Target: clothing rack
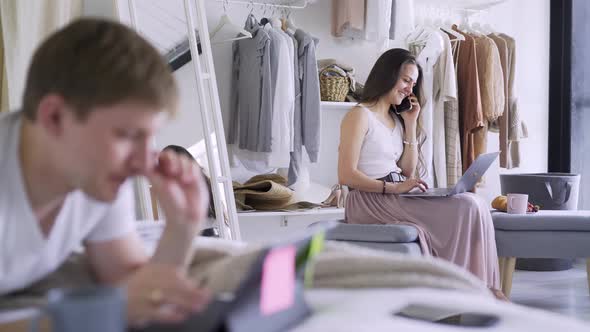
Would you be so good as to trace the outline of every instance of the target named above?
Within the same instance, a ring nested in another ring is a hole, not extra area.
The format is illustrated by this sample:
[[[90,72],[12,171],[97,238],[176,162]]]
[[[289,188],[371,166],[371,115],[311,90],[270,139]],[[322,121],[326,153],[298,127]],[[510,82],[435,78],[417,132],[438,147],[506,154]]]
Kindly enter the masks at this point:
[[[188,39],[185,39],[167,52],[165,56],[169,63],[173,71],[179,69],[187,63],[191,61],[191,55],[189,49],[189,44]],[[300,1],[290,1],[283,3],[265,2],[242,0],[217,0],[217,2],[223,2],[224,6],[227,4],[238,4],[256,6],[264,6],[287,9],[302,9],[307,8],[308,0],[303,0],[302,5],[292,5]],[[132,6],[131,2],[129,6]]]
[[[300,5],[292,5],[298,1],[292,1],[283,3],[267,2],[252,1],[244,0],[216,0],[219,2],[229,3],[236,4],[255,5],[272,7],[292,9],[305,9],[308,3],[308,0],[303,0],[303,3]]]

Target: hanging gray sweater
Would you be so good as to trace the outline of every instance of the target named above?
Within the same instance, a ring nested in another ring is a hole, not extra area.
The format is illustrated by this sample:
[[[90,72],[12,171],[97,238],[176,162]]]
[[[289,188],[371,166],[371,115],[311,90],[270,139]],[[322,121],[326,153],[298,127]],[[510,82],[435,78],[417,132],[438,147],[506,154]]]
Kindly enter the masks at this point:
[[[271,69],[270,43],[271,39],[267,33],[258,23],[252,14],[246,20],[245,29],[252,33],[253,38],[235,41],[232,46],[233,50],[233,58],[231,91],[230,126],[227,138],[227,144],[238,144],[239,148],[257,152],[270,152],[270,137],[263,136],[270,133],[270,127],[272,120]]]
[[[320,111],[320,94],[319,79],[316,58],[316,45],[319,41],[301,29],[297,29],[295,33],[295,37],[298,43],[298,64],[299,75],[301,82],[301,118],[295,120],[295,126],[301,126],[301,133],[302,143],[308,153],[311,162],[317,162],[319,153],[321,120]],[[298,120],[302,122],[297,123]]]

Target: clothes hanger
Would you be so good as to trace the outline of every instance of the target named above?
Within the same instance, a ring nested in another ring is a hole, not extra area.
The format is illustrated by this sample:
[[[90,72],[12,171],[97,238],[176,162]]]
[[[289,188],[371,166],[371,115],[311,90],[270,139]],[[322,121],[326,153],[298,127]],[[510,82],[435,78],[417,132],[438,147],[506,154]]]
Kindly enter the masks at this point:
[[[290,8],[287,12],[286,19],[286,30],[294,34],[297,29],[297,27],[291,17],[291,11]]]
[[[423,20],[422,16],[418,15],[417,16],[415,20],[416,24],[411,32],[406,35],[405,40],[406,44],[410,44],[414,42],[413,41],[417,39],[420,34],[422,34],[423,30],[423,26],[422,21]]]
[[[431,25],[430,21],[425,20],[420,26],[417,26],[417,29],[406,38],[406,42],[409,44],[422,44],[426,42],[434,30],[432,26]]]
[[[217,44],[225,42],[233,41],[238,40],[252,38],[252,33],[240,27],[233,23],[227,14],[226,2],[224,0],[223,4],[223,8],[224,12],[220,19],[219,23],[215,28],[210,35],[210,39],[212,44]],[[223,29],[227,31],[232,35],[236,37],[226,39],[218,40],[214,37]]]
[[[464,13],[463,14],[463,18],[461,23],[458,27],[459,30],[466,33],[471,33],[473,32],[469,14],[466,12]]]
[[[462,34],[450,28],[443,26],[438,27],[443,31],[453,36],[454,38],[450,40],[452,41],[456,40],[465,41],[465,36]]]
[[[425,29],[424,23],[422,18],[418,17],[417,21],[417,25],[415,26],[413,31],[412,31],[406,36],[405,40],[406,44],[410,45],[411,44],[415,44],[419,43],[418,40],[424,39]]]
[[[282,24],[281,19],[273,14],[269,20],[269,22],[273,28],[280,29],[281,29],[282,32]]]
[[[408,36],[413,39],[405,39],[410,44],[423,44],[427,42],[431,36],[433,32],[435,32],[439,29],[435,22],[431,17],[435,16],[435,7],[425,7],[424,9],[425,15],[421,22],[420,22],[416,31],[418,33]]]
[[[269,18],[267,14],[268,6],[266,3],[263,8],[263,12],[262,17],[260,21],[260,25],[265,26],[268,22],[269,24]]]
[[[285,8],[282,8],[280,11],[281,29],[286,32],[287,31],[286,20],[286,13],[287,13]]]
[[[450,39],[452,40],[450,41],[454,41],[458,40],[461,41],[465,41],[465,36],[458,32],[452,29],[452,24],[449,18],[446,22],[443,22],[441,18],[439,26],[439,29],[449,34],[455,38]],[[448,18],[451,14],[451,11],[450,6],[447,10]]]
[[[253,0],[251,0],[249,4],[246,6],[250,8],[249,13],[249,15],[252,15],[254,9],[254,5]]]
[[[277,7],[272,7],[270,11],[269,20],[271,24],[271,26],[275,28],[280,29],[282,28],[282,23],[280,17],[281,16],[277,14]]]

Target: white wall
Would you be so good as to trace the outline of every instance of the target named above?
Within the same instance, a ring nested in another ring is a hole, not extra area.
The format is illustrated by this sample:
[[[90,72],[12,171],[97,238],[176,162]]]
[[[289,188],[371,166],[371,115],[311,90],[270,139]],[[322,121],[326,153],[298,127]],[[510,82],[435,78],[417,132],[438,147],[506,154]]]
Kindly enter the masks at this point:
[[[179,113],[161,129],[156,138],[156,146],[160,149],[170,144],[179,145],[188,148],[203,139],[203,132],[201,116],[199,109],[199,102],[197,94],[197,86],[192,66],[190,62],[176,71],[174,75],[179,86],[180,94]]]
[[[486,186],[480,191],[490,200],[500,192],[499,173],[544,172],[547,168],[548,120],[549,24],[549,0],[509,0],[472,19],[491,24],[495,29],[515,37],[517,44],[517,69],[516,88],[522,117],[528,127],[529,138],[521,142],[522,163],[520,168],[510,170],[498,169],[497,162],[486,176]],[[294,10],[292,14],[295,24],[319,38],[320,42],[317,53],[318,58],[336,58],[355,67],[359,80],[364,81],[378,55],[375,43],[359,40],[341,40],[330,36],[331,1],[320,0],[302,10]],[[158,137],[158,145],[177,144],[187,146],[201,138],[202,134],[195,129],[200,121],[197,110],[197,104],[191,80],[189,66],[185,66],[175,74],[181,85],[181,114],[176,123],[171,123]],[[346,110],[340,109],[324,109],[322,113],[322,144],[320,164],[312,167],[312,179],[327,186],[336,183],[337,144],[339,137],[339,123]],[[214,61],[225,128],[228,123],[231,70],[231,43],[213,45]],[[208,23],[211,30],[216,25],[223,12],[222,2],[207,0],[206,5]],[[245,5],[229,4],[227,13],[236,24],[242,25],[249,11]],[[488,150],[495,152],[498,148],[498,135],[490,132]],[[182,12],[181,1],[165,2],[177,12]],[[262,10],[257,8],[253,11],[257,16],[261,16]],[[418,6],[428,0],[417,0]],[[398,40],[391,45],[401,45]],[[424,13],[417,10],[418,17]],[[159,38],[155,35],[150,37]]]

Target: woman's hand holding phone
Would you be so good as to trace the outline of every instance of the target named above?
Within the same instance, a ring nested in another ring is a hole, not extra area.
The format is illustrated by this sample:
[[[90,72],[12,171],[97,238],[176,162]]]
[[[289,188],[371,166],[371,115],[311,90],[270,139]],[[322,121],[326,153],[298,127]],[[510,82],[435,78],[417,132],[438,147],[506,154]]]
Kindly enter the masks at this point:
[[[410,105],[411,105],[409,110],[402,112],[397,113],[403,118],[403,119],[406,123],[410,121],[416,122],[418,118],[419,114],[421,110],[421,107],[416,96],[413,93],[405,99],[409,99]]]

